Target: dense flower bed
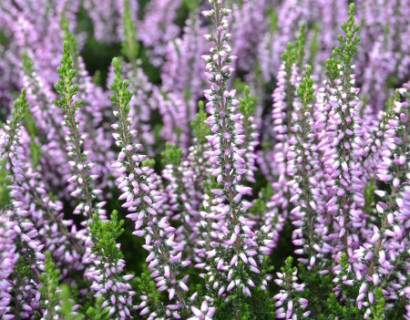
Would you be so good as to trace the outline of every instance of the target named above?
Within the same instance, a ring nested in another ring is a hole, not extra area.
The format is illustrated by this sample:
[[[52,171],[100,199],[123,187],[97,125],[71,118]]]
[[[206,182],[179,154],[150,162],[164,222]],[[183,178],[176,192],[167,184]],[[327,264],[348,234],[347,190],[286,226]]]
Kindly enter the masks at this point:
[[[1,0],[0,11],[0,319],[410,319],[410,1],[350,1],[328,0],[206,0],[154,0],[150,1],[78,0]]]

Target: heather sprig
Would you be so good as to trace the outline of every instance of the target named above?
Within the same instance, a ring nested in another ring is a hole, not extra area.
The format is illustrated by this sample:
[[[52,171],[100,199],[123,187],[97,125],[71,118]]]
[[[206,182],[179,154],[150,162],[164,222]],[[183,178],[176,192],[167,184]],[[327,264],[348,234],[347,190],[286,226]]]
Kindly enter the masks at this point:
[[[0,137],[0,144],[3,158],[7,160],[5,168],[7,169],[10,181],[8,187],[10,191],[11,202],[2,212],[3,223],[11,229],[8,233],[6,228],[2,237],[4,250],[8,250],[15,255],[7,256],[7,252],[2,258],[6,261],[1,271],[8,275],[4,280],[4,297],[2,301],[4,308],[1,312],[4,317],[10,317],[14,314],[24,318],[28,318],[38,312],[39,298],[37,291],[40,281],[40,271],[43,266],[44,255],[41,251],[45,245],[40,242],[39,234],[35,227],[30,204],[29,192],[25,190],[25,175],[26,167],[31,165],[29,158],[25,158],[22,137],[22,123],[28,106],[24,89],[13,104],[12,117],[4,127]],[[16,301],[10,299],[10,293],[16,297]],[[4,236],[8,236],[7,242]]]
[[[91,240],[93,244],[91,248],[92,255],[88,258],[92,266],[88,268],[85,275],[91,282],[91,290],[95,292],[95,299],[102,298],[102,302],[101,309],[108,309],[108,316],[112,319],[127,319],[131,317],[133,312],[133,296],[136,294],[129,283],[133,276],[123,274],[125,263],[119,244],[117,244],[117,240],[123,232],[123,220],[118,220],[118,215],[117,211],[113,211],[109,221],[102,222],[96,214],[93,215],[93,221],[90,225]]]
[[[121,50],[123,55],[132,63],[136,63],[137,58],[139,54],[140,47],[137,41],[136,27],[134,22],[131,18],[130,8],[128,0],[123,0],[123,29],[124,39],[122,42]]]
[[[60,298],[59,279],[60,271],[56,269],[51,257],[51,254],[48,250],[45,255],[44,266],[44,271],[40,277],[42,285],[40,286],[39,291],[41,295],[40,306],[46,310],[43,315],[43,319],[50,320],[60,317]]]
[[[64,112],[64,124],[67,128],[69,132],[68,136],[66,140],[70,164],[74,170],[73,175],[69,180],[76,188],[71,192],[71,196],[82,200],[76,208],[75,213],[82,214],[88,218],[91,218],[92,214],[96,213],[100,216],[102,220],[106,220],[105,211],[102,209],[103,203],[95,204],[95,200],[101,191],[93,188],[93,182],[97,177],[89,174],[93,164],[87,159],[87,152],[83,150],[84,139],[80,134],[78,129],[79,123],[76,117],[76,114],[83,102],[75,97],[80,89],[74,82],[77,73],[73,66],[72,54],[70,42],[64,41],[63,57],[58,71],[60,78],[55,85],[55,90],[60,94],[60,99],[53,102]]]
[[[206,16],[214,16],[216,31],[215,35],[210,34],[205,37],[214,45],[210,51],[211,55],[204,57],[209,74],[208,79],[211,85],[211,89],[205,91],[205,96],[208,101],[207,110],[212,115],[205,121],[210,127],[211,135],[206,137],[214,150],[208,152],[208,158],[213,167],[212,174],[224,189],[215,189],[211,191],[216,195],[224,197],[226,204],[222,204],[217,208],[213,208],[220,223],[215,223],[216,231],[224,225],[228,233],[215,241],[214,249],[207,252],[208,259],[213,258],[218,270],[228,273],[226,290],[223,283],[213,282],[215,291],[219,288],[229,293],[232,289],[241,287],[243,294],[251,296],[250,288],[255,286],[252,281],[250,286],[246,279],[248,272],[261,274],[254,259],[256,243],[254,239],[255,233],[251,230],[252,222],[245,217],[245,213],[250,204],[242,199],[245,195],[251,194],[251,188],[241,185],[242,176],[247,172],[240,148],[244,142],[245,138],[241,121],[242,115],[237,111],[237,107],[240,103],[235,97],[235,90],[229,91],[227,83],[233,69],[230,65],[233,60],[228,42],[230,36],[227,32],[229,10],[223,7],[223,1],[210,1],[214,8],[202,13]]]
[[[315,226],[317,222],[315,201],[311,191],[312,186],[309,180],[309,173],[313,159],[313,151],[309,145],[311,137],[312,108],[313,92],[314,94],[313,81],[310,74],[312,68],[307,65],[305,77],[301,80],[297,91],[300,101],[300,105],[297,111],[298,115],[295,127],[295,139],[291,143],[288,155],[288,172],[293,178],[292,185],[295,189],[291,200],[295,205],[291,212],[293,221],[295,227],[293,239],[294,244],[301,245],[303,249],[297,251],[307,255],[307,260],[302,258],[298,260],[309,264],[310,268],[314,268],[316,260],[316,253],[314,248],[317,241],[315,231]]]
[[[280,287],[279,293],[274,296],[276,312],[275,313],[276,318],[281,319],[281,318],[290,319],[305,318],[309,316],[311,312],[307,309],[309,301],[301,296],[301,294],[304,290],[304,285],[299,283],[298,282],[298,269],[292,266],[293,262],[293,258],[288,257],[285,262],[285,266],[281,268],[281,272],[276,272],[277,278],[274,282]]]
[[[243,144],[239,147],[246,150],[244,157],[244,159],[246,162],[246,176],[247,180],[254,183],[255,181],[254,173],[255,173],[257,169],[256,165],[257,157],[255,152],[258,145],[259,144],[258,139],[259,136],[255,122],[254,114],[257,101],[256,97],[250,96],[250,90],[247,85],[244,89],[244,98],[239,98],[240,104],[237,109],[243,115],[242,121],[243,133],[245,136],[245,140]]]
[[[191,124],[192,130],[197,140],[198,145],[199,144],[205,144],[206,140],[206,135],[207,137],[210,133],[209,126],[204,123],[207,117],[207,116],[204,110],[204,104],[201,100],[198,104],[198,111],[195,117],[195,118]]]
[[[147,259],[148,269],[153,270],[152,276],[155,280],[158,290],[163,291],[167,290],[169,294],[169,300],[175,305],[166,311],[167,316],[178,316],[181,311],[185,313],[188,306],[184,292],[189,290],[186,284],[188,276],[180,278],[179,271],[190,264],[190,260],[182,260],[182,254],[183,246],[174,242],[175,238],[175,229],[170,225],[166,216],[161,216],[161,207],[164,201],[163,197],[157,189],[157,178],[152,168],[142,165],[147,156],[140,154],[142,146],[134,142],[137,131],[130,129],[131,119],[127,116],[129,112],[129,104],[132,94],[127,89],[130,82],[122,80],[120,63],[118,59],[114,59],[113,64],[115,75],[111,88],[113,94],[111,100],[118,109],[113,114],[118,118],[118,122],[112,126],[117,131],[114,135],[117,144],[121,149],[115,167],[119,170],[118,186],[122,193],[119,200],[126,200],[125,206],[130,213],[127,217],[135,222],[135,228],[134,235],[146,238],[144,247],[149,253]],[[141,315],[148,313],[144,311]]]

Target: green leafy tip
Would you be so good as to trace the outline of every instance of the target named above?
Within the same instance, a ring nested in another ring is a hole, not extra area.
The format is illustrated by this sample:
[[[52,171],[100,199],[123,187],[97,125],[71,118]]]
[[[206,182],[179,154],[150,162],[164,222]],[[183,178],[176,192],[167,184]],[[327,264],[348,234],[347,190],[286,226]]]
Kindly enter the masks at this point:
[[[250,90],[248,86],[245,86],[244,90],[245,96],[244,98],[238,99],[240,100],[240,104],[238,107],[238,111],[242,113],[246,119],[253,115],[254,109],[255,106],[257,102],[257,98],[253,96],[250,95]]]
[[[199,144],[203,144],[206,142],[206,138],[210,133],[209,126],[204,123],[204,122],[207,118],[207,114],[204,110],[204,103],[203,101],[199,101],[198,106],[198,112],[194,120],[192,121],[191,125],[193,132],[196,137]]]
[[[174,145],[172,145],[168,142],[167,141],[165,148],[165,152],[164,150],[161,154],[163,158],[163,163],[166,164],[170,164],[174,166],[179,166],[181,162],[181,160],[183,156],[183,152],[181,149]]]
[[[135,24],[131,18],[130,10],[128,0],[123,0],[123,6],[124,10],[123,19],[123,25],[124,39],[122,43],[121,50],[122,54],[131,62],[135,62],[138,56],[139,52],[139,45],[136,39],[137,39],[136,28]]]
[[[300,83],[299,87],[297,89],[297,93],[303,105],[307,105],[312,102],[313,98],[314,89],[313,88],[313,80],[312,80],[310,75],[311,71],[311,67],[308,65],[306,68],[306,75],[302,80]]]
[[[110,221],[104,222],[99,219],[98,215],[94,214],[92,223],[90,225],[90,230],[91,234],[94,239],[92,251],[98,255],[103,257],[111,261],[117,260],[123,258],[122,252],[118,248],[116,241],[121,235],[124,231],[123,227],[124,221],[118,219],[118,213],[115,209],[111,215]]]
[[[82,102],[81,100],[77,100],[74,104],[74,97],[78,92],[79,88],[77,85],[73,85],[73,81],[77,73],[73,67],[73,63],[71,55],[71,45],[69,41],[64,41],[63,50],[63,56],[61,60],[61,65],[57,68],[60,78],[54,87],[56,91],[60,94],[60,100],[55,100],[54,103],[61,109],[66,113],[68,113],[71,115],[81,106]]]
[[[132,93],[128,89],[129,85],[129,81],[127,80],[124,81],[121,72],[121,62],[119,58],[114,58],[112,62],[113,67],[115,75],[114,74],[114,79],[110,86],[113,93],[111,96],[112,103],[120,109],[121,114],[125,117],[128,115],[130,109],[129,104],[132,97]]]
[[[22,89],[20,96],[13,102],[12,117],[12,122],[16,124],[24,120],[25,115],[28,108],[28,104],[26,98],[26,90]]]

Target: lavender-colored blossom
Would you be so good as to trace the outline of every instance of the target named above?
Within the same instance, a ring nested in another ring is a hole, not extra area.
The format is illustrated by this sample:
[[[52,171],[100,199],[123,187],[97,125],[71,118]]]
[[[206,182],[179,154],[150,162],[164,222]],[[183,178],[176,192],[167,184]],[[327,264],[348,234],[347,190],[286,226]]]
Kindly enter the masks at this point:
[[[118,172],[117,184],[121,192],[120,200],[124,200],[123,207],[129,211],[128,218],[135,222],[135,230],[133,235],[146,238],[143,248],[149,252],[147,259],[148,269],[152,271],[151,277],[155,279],[157,290],[168,292],[169,299],[172,304],[167,311],[167,316],[179,317],[180,309],[187,309],[187,303],[184,297],[184,292],[188,291],[187,283],[188,275],[180,279],[180,270],[189,265],[191,261],[182,259],[183,245],[176,243],[175,230],[168,221],[167,216],[162,216],[161,208],[164,201],[163,196],[159,190],[158,180],[152,168],[145,164],[146,156],[141,153],[142,145],[135,142],[137,132],[130,127],[132,119],[128,117],[129,108],[128,104],[132,94],[127,90],[128,82],[123,82],[121,76],[121,70],[118,59],[113,63],[116,76],[111,86],[114,93],[112,100],[119,109],[113,112],[119,123],[113,124],[115,142],[121,149],[117,161],[112,165]]]
[[[280,288],[279,293],[274,296],[276,310],[275,311],[275,317],[279,319],[297,319],[298,316],[309,317],[310,311],[306,309],[308,305],[308,300],[302,297],[298,297],[298,293],[305,291],[304,285],[298,283],[298,272],[297,268],[291,268],[292,260],[293,259],[289,258],[286,261],[286,267],[282,268],[281,272],[276,273],[277,277],[274,281]]]
[[[12,229],[16,227],[16,223],[10,220],[11,213],[1,209],[0,214],[0,316],[4,319],[14,319],[13,311],[11,306],[12,300],[13,282],[10,278],[19,259],[19,255],[14,240],[16,232]]]
[[[90,0],[83,1],[84,8],[88,12],[93,23],[94,38],[98,41],[106,43],[110,43],[121,42],[123,35],[123,20],[124,6],[123,8],[124,1],[127,1],[130,9],[132,21],[136,21],[138,12],[138,1],[134,0],[108,0],[102,1]]]
[[[144,20],[137,22],[138,37],[145,47],[150,48],[148,55],[151,63],[157,67],[162,66],[166,52],[167,44],[177,36],[179,32],[179,27],[173,23],[176,16],[177,10],[181,3],[181,0],[155,0],[148,3],[145,9]]]

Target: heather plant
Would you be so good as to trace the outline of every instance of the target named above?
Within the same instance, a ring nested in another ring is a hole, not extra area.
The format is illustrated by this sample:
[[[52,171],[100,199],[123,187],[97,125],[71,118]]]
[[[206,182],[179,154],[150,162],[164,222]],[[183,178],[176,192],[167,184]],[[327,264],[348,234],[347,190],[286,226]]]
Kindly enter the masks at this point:
[[[409,53],[410,7],[409,1],[276,1],[254,0],[228,1],[111,0],[57,1],[43,0],[37,5],[25,0],[0,2],[0,319],[192,319],[410,319],[410,57]]]

